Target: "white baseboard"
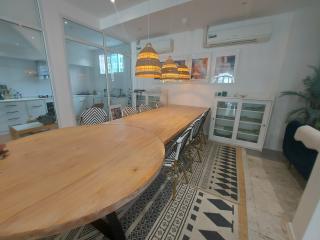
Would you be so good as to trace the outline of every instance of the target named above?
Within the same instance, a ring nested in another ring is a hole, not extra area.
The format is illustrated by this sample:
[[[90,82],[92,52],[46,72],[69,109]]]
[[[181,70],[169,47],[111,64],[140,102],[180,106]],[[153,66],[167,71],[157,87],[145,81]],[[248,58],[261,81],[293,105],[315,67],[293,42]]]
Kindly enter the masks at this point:
[[[288,235],[290,240],[296,240],[296,238],[293,230],[292,223],[293,222],[289,222],[286,224],[287,228]]]

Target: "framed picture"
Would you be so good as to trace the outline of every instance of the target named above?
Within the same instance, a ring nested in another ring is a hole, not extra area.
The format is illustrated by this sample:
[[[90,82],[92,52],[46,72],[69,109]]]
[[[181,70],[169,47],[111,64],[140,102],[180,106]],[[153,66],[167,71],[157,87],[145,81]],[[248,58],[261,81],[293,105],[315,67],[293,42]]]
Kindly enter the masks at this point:
[[[161,67],[163,63],[167,60],[169,56],[171,56],[175,63],[178,65],[184,64],[190,68],[190,62],[189,57],[185,55],[181,56],[181,55],[178,56],[165,54],[164,56],[164,54],[160,56],[160,61]]]
[[[237,68],[239,56],[239,51],[237,50],[235,51],[222,53],[213,55],[212,73],[210,79],[210,83],[221,84],[234,84],[236,80]]]
[[[207,80],[209,77],[210,58],[210,55],[207,54],[203,54],[201,55],[193,56],[191,62],[191,80],[198,80],[196,81],[203,80]]]

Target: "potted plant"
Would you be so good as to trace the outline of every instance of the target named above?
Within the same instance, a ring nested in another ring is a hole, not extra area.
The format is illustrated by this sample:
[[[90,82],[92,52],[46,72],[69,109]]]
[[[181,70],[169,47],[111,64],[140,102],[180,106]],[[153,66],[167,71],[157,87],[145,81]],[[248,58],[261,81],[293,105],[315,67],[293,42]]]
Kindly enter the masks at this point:
[[[300,121],[302,123],[307,124],[314,127],[320,131],[320,66],[318,67],[310,66],[314,70],[313,75],[306,77],[303,81],[304,87],[304,91],[285,91],[281,93],[281,96],[297,96],[301,98],[305,103],[305,105],[292,111],[288,115],[288,121],[295,119]]]

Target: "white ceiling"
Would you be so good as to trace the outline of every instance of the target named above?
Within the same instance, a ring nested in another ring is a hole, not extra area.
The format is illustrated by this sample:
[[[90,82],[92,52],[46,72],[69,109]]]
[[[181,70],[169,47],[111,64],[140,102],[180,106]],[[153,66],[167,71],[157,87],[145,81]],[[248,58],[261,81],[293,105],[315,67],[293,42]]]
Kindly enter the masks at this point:
[[[151,27],[150,36],[158,36],[173,33],[202,28],[210,24],[218,24],[257,17],[267,16],[295,10],[308,4],[313,0],[192,0],[192,1],[180,4],[176,6],[159,11],[153,12],[150,16]],[[116,9],[120,12],[116,13],[112,3],[108,0],[64,0],[101,19],[105,17],[115,16],[120,19],[123,10],[127,10],[146,0],[115,0]],[[103,30],[109,35],[119,38],[125,41],[132,41],[142,39],[147,36],[147,14],[141,13],[142,14],[122,24],[119,24]]]
[[[89,14],[93,15],[99,18],[105,17],[115,13],[115,8],[119,11],[129,8],[135,5],[147,1],[145,0],[115,0],[116,4],[115,5],[110,2],[110,0],[65,0],[65,1],[70,3],[85,11]]]

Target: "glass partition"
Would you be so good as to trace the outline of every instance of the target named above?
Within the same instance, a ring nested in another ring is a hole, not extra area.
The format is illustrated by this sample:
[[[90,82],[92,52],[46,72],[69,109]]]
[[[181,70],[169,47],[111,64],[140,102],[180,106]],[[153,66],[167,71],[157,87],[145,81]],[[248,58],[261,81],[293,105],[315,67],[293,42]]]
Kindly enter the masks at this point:
[[[37,29],[41,29],[41,25],[39,12],[37,2],[36,0],[1,0],[0,3],[1,3],[0,12],[0,19],[4,19],[9,21],[18,23],[30,27]]]
[[[107,48],[107,69],[110,91],[110,104],[113,105],[119,105],[119,104],[123,107],[132,105],[132,92],[131,69],[131,64],[130,45],[117,40],[107,36],[106,40]]]
[[[104,42],[103,41],[103,35],[102,33],[92,29],[79,24],[66,19],[64,19],[64,29],[66,38],[70,39],[74,39],[74,40],[86,42],[90,44],[100,46],[98,47],[103,47]]]
[[[92,106],[99,104],[108,113],[107,88],[105,73],[105,68],[104,51],[103,49],[84,44],[83,44],[68,40],[66,42],[67,54],[67,58],[69,69],[69,77],[71,85],[74,110],[77,122],[79,123],[81,113]]]
[[[67,58],[69,71],[69,77],[71,85],[74,110],[77,123],[80,124],[80,116],[82,112],[94,106],[98,106],[104,109],[109,114],[109,109],[106,73],[106,63],[103,37],[102,33],[65,19],[64,20],[64,26],[66,41]]]
[[[43,35],[40,22],[38,9],[36,1],[24,0],[26,1],[10,0],[2,0],[0,11],[0,116],[0,142],[5,142],[9,140],[18,138],[38,132],[51,129],[57,127],[53,95],[52,91]]]
[[[66,19],[64,19],[64,26],[66,42],[67,54],[69,69],[69,75],[72,91],[74,110],[77,122],[79,123],[81,113],[87,109],[97,104],[110,114],[109,109],[116,106],[124,107],[128,105],[132,106],[132,95],[131,66],[131,48],[129,44],[115,38],[107,36],[100,32]]]

